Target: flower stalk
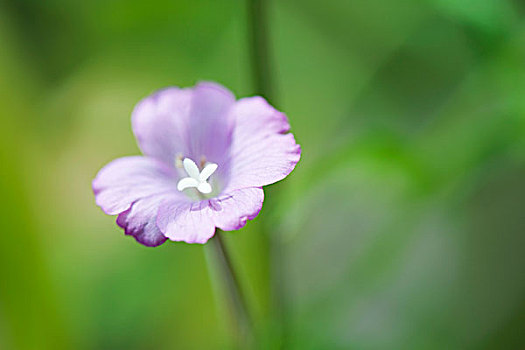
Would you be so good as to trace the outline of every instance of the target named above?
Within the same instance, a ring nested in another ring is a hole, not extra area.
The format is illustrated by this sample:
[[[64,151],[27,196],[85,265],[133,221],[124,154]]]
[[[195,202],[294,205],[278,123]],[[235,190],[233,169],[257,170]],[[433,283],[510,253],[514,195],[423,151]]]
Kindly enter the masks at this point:
[[[252,64],[252,69],[256,93],[265,97],[270,103],[277,104],[276,100],[271,65],[271,56],[269,48],[270,45],[268,29],[268,0],[248,0],[248,23],[251,36],[250,40]],[[281,236],[270,227],[267,222],[263,223],[263,233],[269,248],[270,272],[270,293],[274,326],[276,332],[275,337],[280,348],[286,348],[286,319],[287,306],[285,290],[285,278],[283,268],[284,264],[282,250],[282,245]],[[267,189],[267,198],[272,198],[269,194],[272,189]]]
[[[271,62],[269,52],[269,42],[267,28],[267,6],[268,0],[248,0],[248,19],[249,31],[251,35],[250,39],[252,68],[252,72],[256,93],[264,97],[275,104],[275,96],[273,96],[273,81],[271,73]]]
[[[239,341],[242,348],[245,348],[253,344],[253,332],[251,316],[248,310],[247,304],[238,279],[236,275],[226,246],[221,236],[223,232],[217,228],[217,231],[212,239],[210,239],[211,252],[213,259],[208,260],[211,270],[218,270],[222,282],[230,300],[231,308],[233,312],[239,335]]]

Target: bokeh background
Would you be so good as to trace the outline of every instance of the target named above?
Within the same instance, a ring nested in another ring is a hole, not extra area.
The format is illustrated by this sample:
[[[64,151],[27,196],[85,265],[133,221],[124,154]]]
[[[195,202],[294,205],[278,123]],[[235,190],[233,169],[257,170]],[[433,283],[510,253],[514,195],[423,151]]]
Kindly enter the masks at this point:
[[[272,0],[267,2],[274,103],[289,116],[294,134],[303,148],[302,160],[290,177],[267,191],[271,195],[261,215],[240,231],[224,235],[256,319],[260,348],[316,349],[525,349],[525,4],[520,0],[431,0],[361,1]],[[246,1],[234,0],[90,0],[1,0],[0,9],[0,349],[228,349],[234,345],[226,303],[215,295],[205,259],[206,246],[169,243],[154,249],[138,245],[95,206],[90,183],[97,171],[113,158],[139,153],[129,125],[133,104],[156,89],[170,85],[189,86],[200,80],[215,80],[230,88],[239,97],[253,95],[257,90],[253,80]],[[277,269],[283,298],[276,306],[270,283]],[[280,243],[278,263],[268,251],[268,231]]]

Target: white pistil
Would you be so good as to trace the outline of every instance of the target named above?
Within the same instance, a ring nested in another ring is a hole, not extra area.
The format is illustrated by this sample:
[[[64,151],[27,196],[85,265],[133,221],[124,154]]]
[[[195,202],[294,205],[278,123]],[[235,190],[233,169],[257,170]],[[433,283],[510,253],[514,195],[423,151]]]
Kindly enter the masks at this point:
[[[177,188],[180,192],[188,188],[196,188],[200,192],[204,194],[208,194],[212,192],[212,187],[207,181],[212,174],[218,169],[218,165],[213,163],[207,163],[204,167],[200,172],[195,162],[189,158],[185,158],[183,161],[183,166],[188,176],[178,181]]]

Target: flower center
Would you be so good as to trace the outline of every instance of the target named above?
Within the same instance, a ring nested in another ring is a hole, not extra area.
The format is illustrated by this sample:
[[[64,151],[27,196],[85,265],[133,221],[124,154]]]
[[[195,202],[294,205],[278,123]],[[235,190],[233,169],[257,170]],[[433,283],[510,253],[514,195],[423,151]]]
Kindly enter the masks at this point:
[[[184,158],[182,164],[188,176],[180,179],[177,185],[177,189],[180,191],[183,191],[188,188],[196,188],[199,192],[204,194],[208,194],[212,192],[212,188],[211,184],[207,182],[209,178],[217,169],[219,165],[212,163],[206,163],[201,172],[193,160],[189,158]]]

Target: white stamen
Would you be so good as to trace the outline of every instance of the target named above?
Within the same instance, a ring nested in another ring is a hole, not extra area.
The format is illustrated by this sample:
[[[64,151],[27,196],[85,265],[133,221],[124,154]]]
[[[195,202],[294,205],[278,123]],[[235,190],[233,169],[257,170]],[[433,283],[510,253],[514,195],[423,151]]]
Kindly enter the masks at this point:
[[[206,182],[202,182],[198,184],[197,188],[201,193],[208,194],[212,192],[212,188],[210,184]]]
[[[187,178],[183,178],[178,182],[177,187],[178,191],[182,191],[187,188],[197,187],[199,186],[199,182],[193,178],[189,177],[185,177]]]
[[[185,170],[189,176],[193,178],[198,179],[199,175],[199,170],[195,162],[189,158],[185,158],[183,161],[183,165]]]
[[[212,174],[217,170],[218,166],[217,164],[211,163],[206,164],[202,171],[200,172],[195,162],[189,158],[185,158],[183,161],[183,165],[186,172],[189,176],[184,178],[180,179],[177,185],[177,190],[182,191],[188,188],[196,188],[200,192],[204,194],[208,194],[212,192],[212,187],[207,181]]]
[[[199,180],[202,181],[207,181],[210,176],[215,172],[218,167],[218,165],[213,163],[209,163],[204,167],[202,171],[199,175]]]

